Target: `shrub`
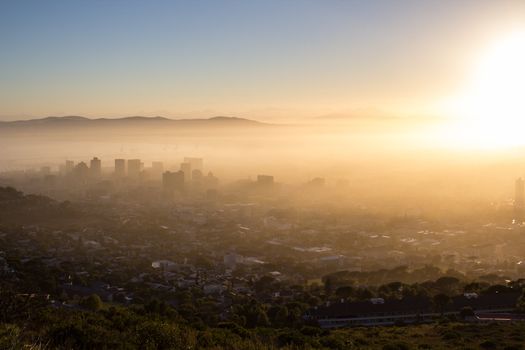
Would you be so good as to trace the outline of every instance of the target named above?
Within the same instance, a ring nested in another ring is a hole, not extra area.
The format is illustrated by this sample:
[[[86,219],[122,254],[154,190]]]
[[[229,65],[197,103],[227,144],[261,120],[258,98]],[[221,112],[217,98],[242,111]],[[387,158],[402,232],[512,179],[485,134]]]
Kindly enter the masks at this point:
[[[98,311],[102,308],[103,304],[101,299],[100,298],[97,294],[93,294],[88,297],[82,300],[80,303],[81,306],[86,308],[89,310],[94,311]]]
[[[396,342],[384,345],[382,349],[385,350],[409,350],[410,348],[410,347],[407,343],[398,341],[400,342]]]
[[[497,348],[497,346],[494,342],[490,340],[487,340],[480,343],[480,347],[484,349],[493,349]]]

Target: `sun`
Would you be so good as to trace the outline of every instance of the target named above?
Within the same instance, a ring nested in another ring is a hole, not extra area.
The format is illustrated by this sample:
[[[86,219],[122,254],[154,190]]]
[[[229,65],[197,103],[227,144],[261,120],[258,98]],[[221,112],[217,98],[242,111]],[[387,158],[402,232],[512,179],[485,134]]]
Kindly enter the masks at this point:
[[[492,44],[481,54],[479,62],[475,65],[471,76],[463,91],[448,107],[457,118],[456,128],[449,135],[465,145],[487,147],[503,147],[525,145],[525,30],[515,32]]]

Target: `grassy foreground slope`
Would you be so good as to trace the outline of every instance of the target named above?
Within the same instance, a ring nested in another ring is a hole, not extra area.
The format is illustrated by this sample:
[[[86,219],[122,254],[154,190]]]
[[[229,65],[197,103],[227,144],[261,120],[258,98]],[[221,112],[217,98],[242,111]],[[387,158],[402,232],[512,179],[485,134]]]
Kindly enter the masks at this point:
[[[233,323],[223,323],[216,327],[211,327],[185,322],[176,312],[164,312],[141,307],[116,307],[105,305],[97,310],[89,310],[89,305],[85,308],[65,309],[34,305],[30,303],[24,307],[15,308],[10,314],[3,313],[0,325],[0,349],[205,349],[419,349],[523,349],[525,344],[525,323],[507,323],[478,324],[444,321],[428,324],[392,327],[353,328],[329,331],[310,326],[304,326],[300,329],[280,328],[262,328],[246,329]]]

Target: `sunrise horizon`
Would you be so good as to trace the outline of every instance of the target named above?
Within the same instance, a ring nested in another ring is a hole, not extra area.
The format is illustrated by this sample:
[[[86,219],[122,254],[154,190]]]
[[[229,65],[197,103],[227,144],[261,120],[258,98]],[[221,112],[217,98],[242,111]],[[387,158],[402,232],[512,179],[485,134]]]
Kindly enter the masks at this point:
[[[73,350],[77,349],[200,350],[380,350],[453,349],[525,350],[525,0],[0,0],[0,350]]]

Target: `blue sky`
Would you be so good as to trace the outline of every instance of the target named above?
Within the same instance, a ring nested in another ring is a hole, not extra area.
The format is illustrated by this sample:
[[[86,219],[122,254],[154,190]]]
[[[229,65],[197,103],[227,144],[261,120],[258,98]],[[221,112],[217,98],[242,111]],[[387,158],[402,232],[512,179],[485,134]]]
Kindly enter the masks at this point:
[[[492,38],[525,22],[525,1],[445,0],[411,1],[264,0],[186,1],[109,1],[51,0],[47,1],[3,0],[0,4],[0,117],[5,120],[53,115],[120,116],[141,114],[189,117],[234,115],[265,119],[287,118],[291,116],[311,117],[324,114],[343,113],[362,108],[374,108],[397,112],[423,109],[433,98],[456,88],[480,48]]]

